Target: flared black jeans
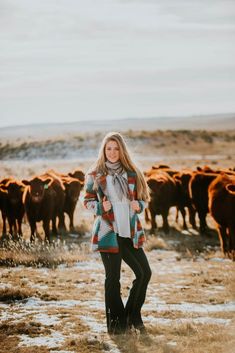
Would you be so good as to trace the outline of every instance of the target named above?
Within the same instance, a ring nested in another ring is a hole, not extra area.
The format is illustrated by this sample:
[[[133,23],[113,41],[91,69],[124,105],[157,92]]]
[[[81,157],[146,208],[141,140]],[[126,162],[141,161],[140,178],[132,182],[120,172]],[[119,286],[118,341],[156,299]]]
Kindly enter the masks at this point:
[[[146,256],[142,248],[137,249],[133,247],[133,243],[131,239],[117,236],[119,247],[119,253],[107,253],[101,252],[101,256],[105,270],[105,303],[106,313],[107,329],[109,333],[120,333],[125,332],[126,328],[134,326],[135,328],[139,328],[143,326],[143,322],[141,316],[141,309],[145,300],[147,287],[151,276],[151,270]],[[131,268],[135,275],[126,305],[124,306],[121,296],[120,276],[121,270],[121,265],[122,259]]]

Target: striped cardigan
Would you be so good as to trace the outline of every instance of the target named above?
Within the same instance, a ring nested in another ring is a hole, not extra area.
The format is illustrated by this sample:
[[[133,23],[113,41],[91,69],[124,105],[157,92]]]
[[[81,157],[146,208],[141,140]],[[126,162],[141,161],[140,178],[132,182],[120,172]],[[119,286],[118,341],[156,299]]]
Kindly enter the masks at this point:
[[[87,174],[85,186],[84,206],[95,214],[96,218],[93,225],[92,232],[92,250],[95,251],[117,253],[119,252],[116,232],[115,234],[113,226],[114,217],[113,208],[106,212],[103,210],[103,199],[105,195],[107,198],[106,175],[99,175],[94,172]],[[145,205],[145,201],[138,200],[140,208],[139,212],[133,211],[130,206],[130,232],[134,247],[138,249],[138,248],[142,247],[145,240],[145,235],[137,213],[141,213],[144,209]],[[137,193],[136,190],[136,173],[132,171],[127,171],[128,184],[129,188],[129,194],[130,200],[136,200]],[[94,190],[94,185],[95,177],[97,182],[97,190]]]

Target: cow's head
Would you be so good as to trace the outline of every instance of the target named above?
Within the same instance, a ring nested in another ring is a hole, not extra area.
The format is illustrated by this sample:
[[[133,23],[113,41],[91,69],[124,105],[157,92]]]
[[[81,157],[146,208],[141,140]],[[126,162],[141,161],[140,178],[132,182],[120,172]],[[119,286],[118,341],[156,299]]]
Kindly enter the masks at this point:
[[[24,189],[24,185],[21,183],[17,181],[11,181],[6,185],[8,193],[8,198],[11,204],[16,204],[22,201],[22,197]]]
[[[165,182],[165,180],[160,178],[150,178],[147,180],[147,184],[152,192],[156,195],[161,192],[161,189]]]
[[[53,181],[51,178],[43,179],[36,177],[35,178],[29,181],[25,180],[22,181],[24,185],[28,185],[29,187],[29,191],[31,199],[34,203],[40,203],[42,200],[44,196],[45,192],[45,190],[47,190]]]
[[[76,179],[80,182],[81,188],[83,188],[85,180],[85,175],[82,170],[78,169],[73,172],[71,173],[68,173],[68,177],[69,176]]]
[[[71,179],[71,180],[66,181],[65,185],[67,197],[72,201],[76,203],[79,197],[82,186],[78,180]]]

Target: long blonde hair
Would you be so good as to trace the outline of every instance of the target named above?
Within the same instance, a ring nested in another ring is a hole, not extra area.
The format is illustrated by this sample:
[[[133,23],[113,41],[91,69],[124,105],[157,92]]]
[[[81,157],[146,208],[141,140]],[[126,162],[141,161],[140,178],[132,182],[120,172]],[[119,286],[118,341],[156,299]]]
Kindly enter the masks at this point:
[[[142,173],[136,166],[131,159],[126,143],[123,137],[120,133],[116,132],[109,132],[103,139],[100,149],[99,148],[98,158],[90,169],[89,173],[94,172],[99,173],[103,175],[107,175],[107,168],[105,164],[106,160],[105,151],[106,144],[110,141],[114,141],[118,144],[120,156],[120,161],[126,171],[132,171],[136,173],[137,177],[137,199],[145,201],[149,201],[150,198],[147,184]]]

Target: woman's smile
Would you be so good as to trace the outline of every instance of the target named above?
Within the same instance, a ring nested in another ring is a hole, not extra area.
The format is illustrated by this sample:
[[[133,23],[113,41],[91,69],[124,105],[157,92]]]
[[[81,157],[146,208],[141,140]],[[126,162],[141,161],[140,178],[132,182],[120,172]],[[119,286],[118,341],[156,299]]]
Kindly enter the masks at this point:
[[[119,147],[116,141],[110,140],[112,141],[107,142],[106,146],[105,147],[105,155],[108,161],[111,161],[109,162],[114,163],[118,161],[120,157],[120,154]]]

